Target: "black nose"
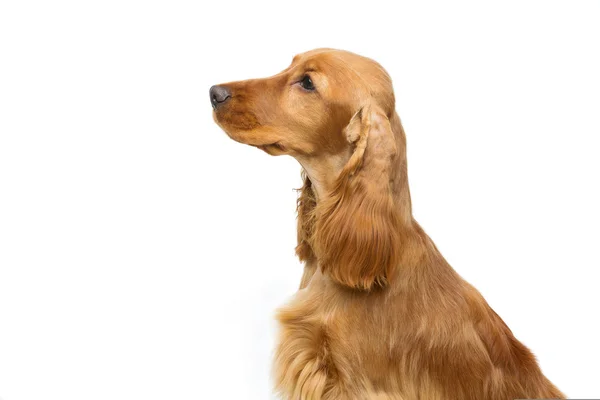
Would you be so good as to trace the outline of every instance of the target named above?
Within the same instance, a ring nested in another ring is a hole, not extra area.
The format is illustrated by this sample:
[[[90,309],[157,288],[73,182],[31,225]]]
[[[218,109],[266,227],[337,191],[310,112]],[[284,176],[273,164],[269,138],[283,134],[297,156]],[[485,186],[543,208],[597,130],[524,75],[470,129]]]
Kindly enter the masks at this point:
[[[210,95],[210,100],[213,108],[217,110],[217,107],[221,105],[231,98],[231,93],[229,89],[223,86],[216,85],[211,87],[209,91]]]

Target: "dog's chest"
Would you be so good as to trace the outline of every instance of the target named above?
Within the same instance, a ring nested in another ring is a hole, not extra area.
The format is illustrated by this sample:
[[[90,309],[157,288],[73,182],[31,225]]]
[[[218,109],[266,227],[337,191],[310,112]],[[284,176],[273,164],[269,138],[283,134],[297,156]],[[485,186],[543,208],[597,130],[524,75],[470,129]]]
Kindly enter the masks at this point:
[[[286,393],[291,398],[296,398],[300,389],[306,398],[321,395],[326,391],[335,369],[331,349],[330,325],[335,318],[334,311],[328,310],[327,304],[323,300],[322,296],[315,295],[307,290],[301,290],[290,303],[279,309],[277,316],[279,323],[279,341],[277,345],[274,363],[274,369],[277,387],[282,393]],[[306,396],[308,392],[312,396]]]
[[[299,388],[303,388],[313,393],[329,393],[342,387],[349,388],[359,385],[358,378],[363,377],[372,380],[377,379],[364,373],[370,370],[379,370],[382,366],[370,364],[384,361],[388,358],[375,356],[381,351],[371,346],[385,343],[387,338],[379,337],[375,341],[368,333],[374,326],[371,316],[362,315],[356,311],[359,307],[352,301],[328,296],[322,292],[316,291],[301,290],[291,302],[280,309],[277,316],[279,323],[280,336],[276,351],[274,370],[279,390],[289,394],[291,398],[298,398],[292,395]],[[338,382],[345,382],[340,387]]]

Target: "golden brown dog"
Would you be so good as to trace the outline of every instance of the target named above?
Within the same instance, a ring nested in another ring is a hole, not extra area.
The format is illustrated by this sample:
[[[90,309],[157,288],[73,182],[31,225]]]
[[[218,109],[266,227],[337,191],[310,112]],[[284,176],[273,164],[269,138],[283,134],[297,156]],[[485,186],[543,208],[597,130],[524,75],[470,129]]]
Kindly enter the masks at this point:
[[[522,398],[564,398],[563,394],[542,374],[532,353],[514,337],[510,330],[476,290],[457,275],[412,216],[407,174],[405,134],[395,108],[391,79],[385,70],[372,60],[344,51],[319,49],[296,56],[289,67],[273,77],[225,84],[210,89],[215,121],[234,140],[257,147],[272,155],[288,154],[296,158],[303,167],[304,183],[298,202],[298,245],[295,252],[305,264],[305,271],[296,297],[277,313],[281,331],[274,367],[277,390],[286,399],[504,400]]]

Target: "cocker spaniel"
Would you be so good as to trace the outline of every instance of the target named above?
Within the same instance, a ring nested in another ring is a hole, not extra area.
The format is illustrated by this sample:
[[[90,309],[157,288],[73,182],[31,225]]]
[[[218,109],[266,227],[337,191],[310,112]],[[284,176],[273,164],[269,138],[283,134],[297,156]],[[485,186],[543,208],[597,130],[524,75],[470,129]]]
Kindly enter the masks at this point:
[[[435,400],[501,400],[531,398],[564,398],[563,394],[543,375],[532,353],[514,337],[511,331],[477,291],[454,271],[413,217],[407,175],[405,134],[397,113],[390,75],[373,60],[349,52],[330,49],[318,49],[295,56],[290,66],[275,76],[213,86],[209,91],[215,121],[235,141],[254,146],[272,155],[290,154],[302,165],[304,182],[298,201],[298,242],[296,253],[305,264],[300,289],[291,302],[278,311],[280,333],[274,364],[276,389],[283,398],[298,400],[354,399]]]

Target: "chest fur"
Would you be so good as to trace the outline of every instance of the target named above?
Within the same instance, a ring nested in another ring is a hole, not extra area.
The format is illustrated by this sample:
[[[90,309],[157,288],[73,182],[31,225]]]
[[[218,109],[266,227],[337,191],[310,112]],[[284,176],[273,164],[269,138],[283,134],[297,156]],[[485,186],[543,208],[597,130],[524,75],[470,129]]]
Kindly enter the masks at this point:
[[[277,314],[279,325],[279,338],[274,363],[274,371],[277,389],[286,398],[294,399],[307,398],[326,398],[326,394],[331,391],[332,380],[336,374],[336,370],[329,347],[330,341],[328,334],[327,322],[324,315],[322,302],[317,297],[313,297],[305,290],[301,290],[291,303],[281,308]]]

